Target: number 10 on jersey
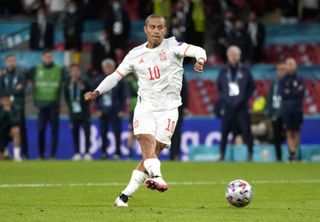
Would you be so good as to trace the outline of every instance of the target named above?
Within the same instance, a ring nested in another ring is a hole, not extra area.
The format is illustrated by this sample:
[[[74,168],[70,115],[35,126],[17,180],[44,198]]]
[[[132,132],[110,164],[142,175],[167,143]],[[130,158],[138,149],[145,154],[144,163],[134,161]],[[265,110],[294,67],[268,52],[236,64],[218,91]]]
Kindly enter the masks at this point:
[[[149,80],[153,80],[161,78],[160,77],[160,70],[158,66],[154,66],[153,69],[150,67],[148,68],[149,74]]]

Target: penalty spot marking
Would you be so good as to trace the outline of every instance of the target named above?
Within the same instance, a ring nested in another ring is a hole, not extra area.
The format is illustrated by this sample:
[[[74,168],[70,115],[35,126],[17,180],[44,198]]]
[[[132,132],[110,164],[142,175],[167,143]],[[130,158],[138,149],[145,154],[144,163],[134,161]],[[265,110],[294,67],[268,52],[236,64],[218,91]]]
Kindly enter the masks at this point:
[[[0,188],[32,188],[53,187],[91,187],[89,186],[96,187],[102,187],[119,186],[123,186],[127,185],[127,183],[117,182],[107,182],[103,183],[68,183],[64,184],[60,183],[52,184],[0,184]],[[309,180],[265,180],[249,181],[249,183],[254,185],[255,184],[303,184],[320,183],[320,179],[311,179]],[[226,181],[200,181],[180,182],[176,181],[178,182],[168,182],[169,185],[180,186],[204,185],[224,185],[229,183]]]

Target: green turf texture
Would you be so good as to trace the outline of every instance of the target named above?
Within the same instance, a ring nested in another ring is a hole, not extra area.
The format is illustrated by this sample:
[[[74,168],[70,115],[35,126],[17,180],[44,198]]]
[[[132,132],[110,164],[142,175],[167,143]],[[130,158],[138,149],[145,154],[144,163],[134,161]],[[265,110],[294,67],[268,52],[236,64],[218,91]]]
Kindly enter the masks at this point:
[[[64,221],[68,222],[95,221],[184,221],[280,221],[320,221],[320,164],[292,163],[263,164],[253,163],[196,163],[162,162],[162,170],[168,183],[173,182],[197,182],[201,181],[216,182],[218,184],[188,185],[171,185],[169,190],[164,193],[147,190],[143,185],[129,202],[129,208],[119,208],[113,207],[113,201],[124,187],[123,185],[109,186],[70,186],[69,184],[120,182],[125,184],[129,180],[131,173],[137,162],[117,162],[97,161],[93,162],[37,161],[29,161],[21,163],[6,162],[0,162],[0,185],[7,184],[61,184],[60,186],[46,187],[0,187],[0,221],[42,221]],[[228,204],[224,197],[224,192],[228,181],[239,178],[244,179],[251,183],[254,189],[254,199],[246,208],[236,208]],[[284,180],[283,184],[278,182]]]

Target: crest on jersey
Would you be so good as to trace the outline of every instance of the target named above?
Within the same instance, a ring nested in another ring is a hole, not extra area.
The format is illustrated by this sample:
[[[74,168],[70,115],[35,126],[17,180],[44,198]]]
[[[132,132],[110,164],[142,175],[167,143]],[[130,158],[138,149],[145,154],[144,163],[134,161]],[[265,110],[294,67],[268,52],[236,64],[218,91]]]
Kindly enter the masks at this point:
[[[165,51],[161,51],[159,55],[160,59],[160,61],[166,61],[167,60],[167,56]]]

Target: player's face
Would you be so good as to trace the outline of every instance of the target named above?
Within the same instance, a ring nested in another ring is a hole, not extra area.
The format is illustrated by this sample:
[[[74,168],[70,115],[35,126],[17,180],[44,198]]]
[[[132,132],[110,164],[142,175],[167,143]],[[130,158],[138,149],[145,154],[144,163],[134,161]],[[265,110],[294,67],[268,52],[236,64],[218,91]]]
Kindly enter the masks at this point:
[[[1,99],[1,103],[3,107],[6,107],[11,106],[11,101],[9,96],[3,96]]]
[[[277,67],[277,75],[280,77],[282,77],[286,74],[287,70],[287,69],[285,64],[279,64]]]
[[[148,47],[150,48],[154,48],[160,45],[163,40],[166,33],[166,31],[165,20],[162,18],[149,18],[147,23],[144,27],[144,30],[146,34],[148,42]]]
[[[106,76],[107,76],[114,72],[115,68],[113,65],[109,64],[105,64],[103,67],[103,71]]]
[[[15,68],[16,64],[16,57],[12,56],[9,56],[6,60],[6,64],[8,69],[10,70],[14,68]]]
[[[286,62],[287,69],[288,73],[293,74],[296,72],[297,66],[296,61],[293,59],[287,59]]]

